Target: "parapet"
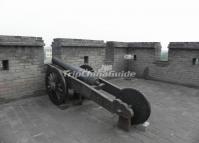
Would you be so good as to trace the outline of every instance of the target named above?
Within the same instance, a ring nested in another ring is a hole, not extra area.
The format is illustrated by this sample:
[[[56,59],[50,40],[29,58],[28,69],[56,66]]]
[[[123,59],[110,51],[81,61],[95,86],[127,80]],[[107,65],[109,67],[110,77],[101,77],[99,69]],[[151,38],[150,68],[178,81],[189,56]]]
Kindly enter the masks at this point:
[[[111,41],[107,41],[107,46],[111,47],[115,47],[120,48],[118,47],[128,48],[128,42],[121,42]]]
[[[145,48],[150,49],[161,48],[161,43],[159,42],[129,42],[128,45],[128,47],[133,48],[143,48],[141,49]]]
[[[199,42],[170,42],[169,46],[167,47],[170,49],[179,49],[194,50],[199,50]]]
[[[43,47],[45,45],[43,39],[40,37],[33,37],[17,36],[5,36],[1,35],[0,38],[0,46],[18,46],[33,47]]]
[[[141,49],[145,48],[152,49],[158,48],[161,48],[161,46],[160,42],[120,42],[112,41],[108,41],[107,43],[107,47],[108,46],[119,48],[119,47],[124,48],[143,48]]]
[[[54,39],[54,40],[52,44],[52,47],[105,47],[106,45],[103,40],[96,40],[80,39],[69,39],[61,38],[58,38]]]

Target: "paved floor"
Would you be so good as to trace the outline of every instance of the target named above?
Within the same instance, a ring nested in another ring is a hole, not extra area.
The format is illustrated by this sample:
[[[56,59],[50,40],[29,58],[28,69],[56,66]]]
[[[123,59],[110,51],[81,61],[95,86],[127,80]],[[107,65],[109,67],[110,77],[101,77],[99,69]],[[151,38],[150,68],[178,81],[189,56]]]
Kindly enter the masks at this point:
[[[150,126],[144,131],[134,127],[131,128],[130,132],[123,131],[117,128],[117,116],[111,114],[91,101],[87,101],[81,106],[77,106],[64,110],[60,110],[50,102],[47,96],[31,98],[17,101],[2,105],[0,105],[0,143],[155,143],[159,142],[164,143],[199,143],[199,90],[191,88],[175,85],[152,81],[140,80],[125,81],[125,80],[116,79],[111,81],[123,87],[132,87],[141,90],[147,97],[151,103],[152,107],[152,113],[149,120]]]

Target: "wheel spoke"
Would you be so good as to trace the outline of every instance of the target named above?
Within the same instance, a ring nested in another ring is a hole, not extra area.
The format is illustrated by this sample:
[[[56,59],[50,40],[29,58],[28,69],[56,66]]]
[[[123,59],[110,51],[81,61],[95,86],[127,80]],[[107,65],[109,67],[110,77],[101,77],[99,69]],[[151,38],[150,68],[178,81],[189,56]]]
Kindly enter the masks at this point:
[[[51,100],[55,105],[59,105],[64,103],[65,101],[65,95],[66,97],[65,88],[66,88],[65,85],[65,80],[63,76],[57,68],[53,67],[52,67],[48,69],[49,71],[47,75],[46,76],[46,88],[48,92],[48,94]]]
[[[52,74],[51,72],[49,78],[51,82],[53,79],[53,72]]]
[[[56,95],[56,96],[58,100],[61,99],[62,95],[63,97],[62,93],[58,90],[55,91]]]

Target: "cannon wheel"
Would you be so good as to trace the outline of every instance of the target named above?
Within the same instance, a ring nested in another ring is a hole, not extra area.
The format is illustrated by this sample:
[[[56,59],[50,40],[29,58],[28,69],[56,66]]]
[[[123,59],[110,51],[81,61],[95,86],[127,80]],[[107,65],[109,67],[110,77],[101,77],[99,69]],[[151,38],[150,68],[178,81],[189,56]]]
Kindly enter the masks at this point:
[[[132,109],[134,111],[134,115],[132,119],[131,118],[131,123],[132,125],[141,124],[148,120],[149,117],[151,113],[151,109],[150,104],[147,100],[143,94],[138,91],[134,89],[129,88],[125,88],[120,91],[118,96],[116,97],[118,98],[129,105]]]
[[[46,89],[50,99],[55,105],[59,105],[64,104],[66,99],[66,95],[68,95],[68,87],[66,83],[63,75],[60,71],[60,70],[55,67],[51,66],[48,66],[48,67],[45,79],[46,83]]]

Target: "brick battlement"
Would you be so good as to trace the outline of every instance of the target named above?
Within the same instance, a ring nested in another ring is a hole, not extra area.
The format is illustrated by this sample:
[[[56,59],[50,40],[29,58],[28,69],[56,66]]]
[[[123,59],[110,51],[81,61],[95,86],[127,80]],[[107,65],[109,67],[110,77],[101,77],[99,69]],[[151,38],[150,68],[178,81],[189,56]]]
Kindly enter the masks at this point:
[[[161,42],[125,42],[109,41],[105,43],[103,40],[72,39],[61,38],[57,38],[53,40],[52,47],[52,55],[62,60],[63,62],[77,66],[85,65],[90,65],[95,71],[102,69],[103,65],[108,65],[115,71],[131,71],[135,72],[137,77],[157,80],[192,86],[199,87],[199,42],[171,42],[168,47],[169,49],[169,56],[168,61],[160,62],[161,46]],[[43,39],[39,37],[11,36],[0,36],[0,101],[5,99],[6,100],[35,95],[45,90],[44,81],[45,81],[44,74],[44,43]],[[132,58],[127,60],[123,57],[130,54]]]

